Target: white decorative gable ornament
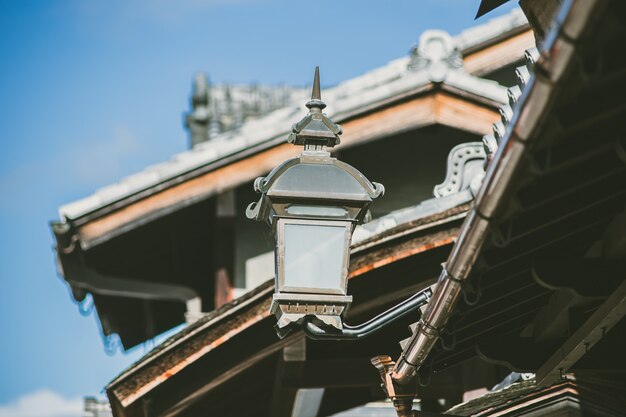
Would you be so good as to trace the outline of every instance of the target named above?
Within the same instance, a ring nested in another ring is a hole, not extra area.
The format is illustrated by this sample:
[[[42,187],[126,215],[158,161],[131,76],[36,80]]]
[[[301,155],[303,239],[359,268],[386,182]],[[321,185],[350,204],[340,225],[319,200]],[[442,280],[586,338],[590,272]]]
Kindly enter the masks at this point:
[[[453,69],[461,69],[463,66],[462,56],[453,39],[447,32],[439,30],[426,30],[420,37],[418,45],[412,48],[411,53],[411,60],[407,68],[415,71],[428,70],[431,81],[443,81],[448,70]]]

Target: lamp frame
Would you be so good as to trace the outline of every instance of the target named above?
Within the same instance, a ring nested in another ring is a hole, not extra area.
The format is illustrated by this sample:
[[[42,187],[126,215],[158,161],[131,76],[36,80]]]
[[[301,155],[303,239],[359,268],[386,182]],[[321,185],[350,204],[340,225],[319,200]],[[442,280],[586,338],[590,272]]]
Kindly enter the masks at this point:
[[[350,243],[354,226],[352,222],[343,220],[322,220],[315,218],[308,219],[286,218],[282,217],[277,219],[276,230],[275,264],[276,272],[276,292],[283,294],[291,293],[347,295],[347,290],[348,270],[350,254]],[[292,224],[296,225],[342,227],[344,230],[344,236],[342,252],[343,256],[341,265],[340,290],[326,288],[312,287],[299,287],[285,286],[285,232],[285,226]]]

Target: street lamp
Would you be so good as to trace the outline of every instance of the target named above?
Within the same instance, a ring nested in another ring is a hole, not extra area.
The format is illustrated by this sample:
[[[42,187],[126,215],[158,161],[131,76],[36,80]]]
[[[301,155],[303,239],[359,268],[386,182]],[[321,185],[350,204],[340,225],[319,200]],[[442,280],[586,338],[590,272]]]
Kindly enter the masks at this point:
[[[341,127],[330,120],[322,111],[326,106],[321,99],[318,67],[316,68],[311,100],[306,103],[310,113],[292,127],[292,131],[287,140],[294,145],[302,145],[304,149],[300,156],[283,162],[266,177],[258,177],[254,183],[254,190],[261,194],[260,200],[249,205],[246,212],[248,218],[266,222],[272,230],[275,240],[275,289],[271,309],[278,319],[277,325],[279,332],[294,322],[302,323],[306,317],[323,328],[343,329],[341,317],[353,300],[347,293],[347,279],[350,242],[355,226],[362,223],[372,201],[383,195],[384,187],[380,184],[371,182],[355,168],[332,157],[328,149],[338,144]]]

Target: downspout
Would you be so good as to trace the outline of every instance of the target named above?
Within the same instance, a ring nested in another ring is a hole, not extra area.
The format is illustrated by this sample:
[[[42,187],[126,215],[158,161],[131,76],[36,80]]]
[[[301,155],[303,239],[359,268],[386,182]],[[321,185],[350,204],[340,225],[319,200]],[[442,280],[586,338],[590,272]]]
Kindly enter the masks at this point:
[[[444,265],[432,298],[419,322],[413,335],[404,349],[392,372],[392,379],[401,384],[406,384],[412,379],[432,349],[452,312],[458,300],[463,282],[468,276],[485,239],[488,225],[488,221],[478,215],[475,209],[469,214],[458,240],[448,260]]]
[[[517,72],[523,92],[517,103],[517,97],[512,100],[511,108],[515,107],[509,126],[503,136],[492,162],[489,166],[474,207],[464,222],[460,235],[443,267],[433,296],[409,341],[391,372],[391,380],[400,385],[407,384],[416,374],[433,348],[456,305],[464,283],[469,276],[487,236],[490,222],[502,207],[512,179],[520,167],[527,150],[527,145],[537,127],[545,120],[553,96],[552,91],[572,63],[575,48],[573,44],[586,27],[587,17],[597,5],[595,1],[570,1],[565,1],[555,18],[552,30],[543,43],[541,57],[536,51],[526,51],[527,63],[534,64],[537,60],[537,66],[531,76],[522,66]]]
[[[60,274],[72,289],[78,289],[88,292],[104,295],[142,300],[176,301],[185,303],[186,310],[185,315],[186,322],[190,324],[203,317],[202,306],[202,300],[198,292],[187,286],[175,284],[166,284],[107,275],[86,266],[84,262],[77,236],[72,233],[68,223],[50,223],[57,242],[56,248],[57,254],[57,266]],[[73,294],[75,300],[80,304],[81,300]]]
[[[62,256],[59,264],[63,277],[72,288],[79,288],[85,291],[101,295],[149,301],[172,301],[184,303],[186,308],[185,317],[187,324],[191,324],[204,316],[201,297],[194,289],[181,285],[139,281],[139,280],[106,275],[89,268],[74,259]]]

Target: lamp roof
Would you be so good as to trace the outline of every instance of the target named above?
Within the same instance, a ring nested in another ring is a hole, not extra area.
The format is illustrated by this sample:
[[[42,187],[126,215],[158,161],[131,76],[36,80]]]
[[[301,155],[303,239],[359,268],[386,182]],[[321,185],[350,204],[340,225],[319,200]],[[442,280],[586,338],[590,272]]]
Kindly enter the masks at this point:
[[[310,110],[306,116],[297,123],[292,126],[292,131],[287,138],[288,142],[297,145],[320,145],[329,147],[333,147],[340,143],[339,135],[341,135],[342,131],[341,127],[330,120],[322,111],[327,106],[321,99],[321,93],[319,71],[319,67],[316,67],[312,91],[311,98],[305,105]]]

